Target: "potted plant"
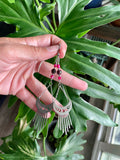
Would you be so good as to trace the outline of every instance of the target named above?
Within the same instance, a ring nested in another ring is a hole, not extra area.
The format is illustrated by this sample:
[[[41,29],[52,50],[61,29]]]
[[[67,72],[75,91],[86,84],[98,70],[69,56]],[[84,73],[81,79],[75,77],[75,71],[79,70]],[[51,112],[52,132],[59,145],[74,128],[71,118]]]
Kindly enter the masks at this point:
[[[120,60],[120,49],[106,43],[94,41],[83,38],[86,33],[92,29],[101,25],[103,25],[120,18],[120,5],[105,6],[103,7],[95,8],[84,10],[85,6],[91,1],[89,0],[53,0],[52,2],[49,0],[41,0],[44,4],[44,5],[38,0],[0,0],[0,20],[10,24],[14,24],[16,27],[16,32],[8,36],[15,37],[19,37],[34,36],[46,34],[54,34],[58,36],[64,40],[68,44],[68,49],[65,58],[61,60],[61,64],[62,68],[71,74],[76,76],[79,74],[88,75],[100,81],[104,84],[107,84],[102,86],[82,77],[78,77],[88,83],[88,89],[84,92],[69,88],[70,87],[64,87],[68,95],[72,102],[72,109],[70,115],[74,129],[74,133],[69,137],[65,140],[61,140],[60,144],[52,156],[47,156],[46,152],[45,141],[48,131],[48,127],[51,122],[54,118],[55,114],[54,112],[51,113],[51,117],[47,121],[46,125],[40,132],[36,133],[30,125],[34,117],[35,113],[30,109],[22,102],[21,103],[19,109],[18,114],[15,120],[17,124],[13,132],[9,137],[3,138],[3,143],[0,148],[1,152],[0,157],[2,159],[36,159],[45,160],[74,159],[78,160],[84,158],[80,155],[74,153],[74,152],[82,149],[81,144],[85,143],[85,141],[81,139],[82,135],[77,133],[84,132],[87,130],[87,120],[92,120],[100,124],[112,127],[116,125],[103,111],[90,104],[81,98],[79,94],[86,94],[92,97],[106,100],[116,104],[120,104],[120,77],[108,70],[99,65],[94,63],[90,61],[90,59],[79,54],[76,52],[83,51],[88,51],[92,52],[96,54],[103,54]],[[37,141],[40,133],[42,133],[43,141],[44,155],[42,155]],[[62,133],[56,125],[54,132],[54,136],[58,138],[62,136]],[[11,95],[8,106],[10,107],[17,101],[17,97]],[[35,77],[42,82],[46,84],[49,80],[44,77],[40,76],[36,73]],[[59,25],[56,24],[55,14],[55,10],[56,4],[58,7],[58,13]],[[51,15],[52,19],[53,20],[49,21],[48,16]],[[44,26],[46,22],[49,27]]]

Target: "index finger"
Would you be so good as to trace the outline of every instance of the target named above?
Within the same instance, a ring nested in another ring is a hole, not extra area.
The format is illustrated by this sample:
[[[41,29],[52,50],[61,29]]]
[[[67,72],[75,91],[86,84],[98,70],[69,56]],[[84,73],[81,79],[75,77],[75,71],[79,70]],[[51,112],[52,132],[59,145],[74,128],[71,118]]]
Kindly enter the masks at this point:
[[[63,70],[61,68],[62,72],[62,76],[61,83],[63,83],[63,84],[76,89],[83,91],[87,89],[88,88],[88,84],[84,81],[72,75],[71,75]],[[47,62],[42,62],[44,63],[40,64],[40,68],[39,73],[46,77],[50,78],[51,70],[52,70],[54,66],[51,64]],[[59,81],[58,78],[57,74],[56,76],[55,74],[54,79],[55,81]],[[36,70],[38,73],[38,69],[36,66]],[[38,66],[39,68],[39,65]]]
[[[65,55],[67,49],[67,45],[66,44],[63,40],[56,36],[51,34],[45,34],[47,35],[42,35],[33,37],[17,38],[0,38],[0,43],[7,43],[5,42],[12,43],[17,43],[31,46],[40,47],[47,47],[55,45],[60,45],[60,51],[59,49],[60,54],[60,58],[63,58]]]

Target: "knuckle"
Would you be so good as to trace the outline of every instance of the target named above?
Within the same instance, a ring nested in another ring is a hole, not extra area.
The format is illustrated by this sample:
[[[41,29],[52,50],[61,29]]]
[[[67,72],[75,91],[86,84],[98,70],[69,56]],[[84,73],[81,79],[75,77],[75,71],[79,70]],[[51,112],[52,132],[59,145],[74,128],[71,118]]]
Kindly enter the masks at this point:
[[[3,44],[1,50],[2,53],[8,57],[12,55],[13,55],[13,54],[15,51],[15,47],[12,46],[14,45],[7,44]]]
[[[39,53],[41,52],[41,48],[35,47],[33,45],[32,50],[33,57],[37,60],[39,58],[40,54]]]

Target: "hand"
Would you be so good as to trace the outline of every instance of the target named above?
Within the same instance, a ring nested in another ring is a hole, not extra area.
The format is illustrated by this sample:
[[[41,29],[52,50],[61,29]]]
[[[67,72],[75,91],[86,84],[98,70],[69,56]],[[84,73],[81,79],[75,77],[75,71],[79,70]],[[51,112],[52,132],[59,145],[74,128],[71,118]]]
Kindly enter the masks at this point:
[[[64,58],[67,47],[67,46],[64,41],[57,37],[58,36],[50,35],[45,35],[41,36],[26,38],[0,38],[0,94],[7,95],[15,95],[20,99],[28,106],[35,111],[37,111],[36,104],[36,99],[34,95],[38,96],[39,97],[46,87],[33,76],[34,73],[39,71],[39,73],[47,77],[49,77],[50,73],[51,73],[51,69],[53,69],[53,65],[43,60],[45,60],[49,59],[55,56],[57,54],[60,44],[60,58]],[[62,71],[62,78],[61,82],[64,84],[77,89],[82,90],[86,90],[87,88],[87,83],[71,75],[64,71]],[[50,104],[52,100],[52,96],[49,92],[48,89],[45,93],[45,95],[41,97],[41,101],[46,104]],[[25,86],[26,86],[30,89],[28,91]],[[41,64],[40,71],[39,69],[40,63]],[[40,61],[44,61],[42,64]],[[57,80],[57,77],[54,79]]]

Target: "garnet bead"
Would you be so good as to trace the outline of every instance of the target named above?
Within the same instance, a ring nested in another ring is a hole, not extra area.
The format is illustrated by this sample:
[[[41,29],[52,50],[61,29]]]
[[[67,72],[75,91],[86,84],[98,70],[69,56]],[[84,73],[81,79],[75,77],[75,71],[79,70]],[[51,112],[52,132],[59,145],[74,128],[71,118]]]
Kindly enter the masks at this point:
[[[51,71],[52,74],[55,74],[56,73],[56,69],[54,67]]]
[[[62,70],[58,70],[57,73],[59,75],[63,74],[62,73]]]

